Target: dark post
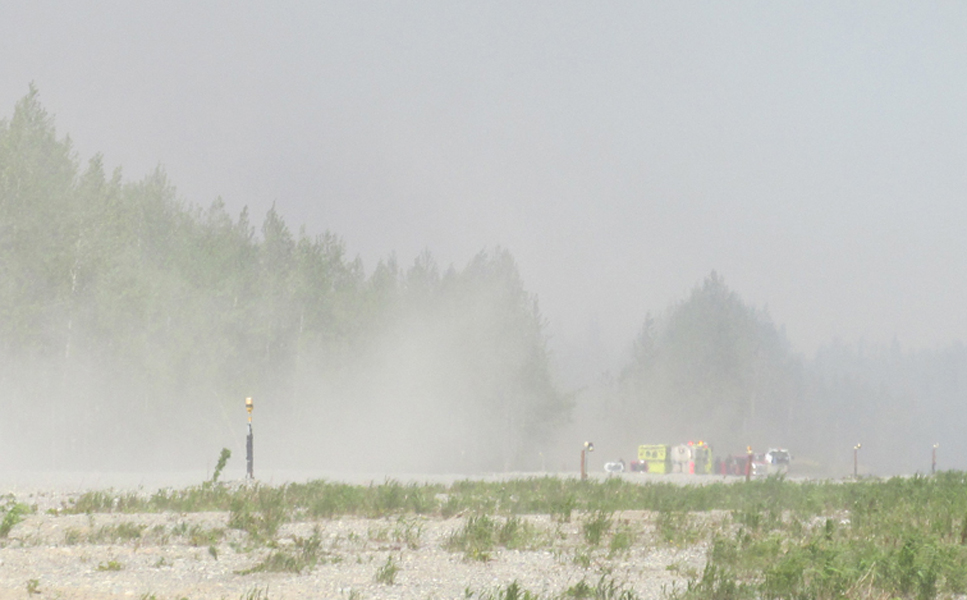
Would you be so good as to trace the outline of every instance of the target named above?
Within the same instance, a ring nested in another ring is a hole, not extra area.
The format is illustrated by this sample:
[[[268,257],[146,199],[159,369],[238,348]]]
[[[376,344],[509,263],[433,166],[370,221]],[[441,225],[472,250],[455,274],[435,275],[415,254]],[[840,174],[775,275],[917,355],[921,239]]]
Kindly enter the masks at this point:
[[[747,453],[746,476],[746,480],[747,482],[751,480],[752,467],[753,459],[753,452],[751,446],[747,446]]]
[[[248,415],[248,421],[246,445],[246,454],[247,476],[248,479],[254,479],[254,439],[252,425],[252,418],[253,402],[251,397],[247,397],[245,402]]]
[[[861,447],[861,443],[857,443],[854,447],[854,479],[858,479],[858,451]]]

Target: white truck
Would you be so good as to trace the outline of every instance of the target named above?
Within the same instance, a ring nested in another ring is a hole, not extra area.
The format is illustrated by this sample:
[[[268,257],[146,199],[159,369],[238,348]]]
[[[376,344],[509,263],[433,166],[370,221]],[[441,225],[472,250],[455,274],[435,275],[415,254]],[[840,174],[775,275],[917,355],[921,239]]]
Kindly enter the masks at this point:
[[[770,448],[767,452],[762,455],[761,460],[754,460],[752,466],[752,477],[766,477],[772,475],[784,475],[788,473],[790,464],[792,459],[791,455],[787,449],[777,448]]]

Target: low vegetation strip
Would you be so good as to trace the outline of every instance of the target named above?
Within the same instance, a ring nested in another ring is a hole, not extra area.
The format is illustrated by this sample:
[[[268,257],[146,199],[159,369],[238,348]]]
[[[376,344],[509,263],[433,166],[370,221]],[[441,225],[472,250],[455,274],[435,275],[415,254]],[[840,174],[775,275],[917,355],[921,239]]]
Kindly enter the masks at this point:
[[[520,514],[549,514],[567,522],[572,512],[638,510],[686,512],[725,510],[756,514],[776,507],[802,515],[821,515],[847,510],[862,519],[883,507],[916,506],[927,510],[952,511],[962,517],[967,511],[967,472],[949,471],[926,477],[872,479],[844,482],[830,480],[790,481],[777,477],[747,482],[725,481],[696,486],[650,481],[642,483],[614,477],[604,481],[583,481],[554,477],[536,477],[497,482],[463,480],[450,485],[402,483],[390,479],[380,484],[354,485],[320,480],[279,486],[206,483],[181,489],[162,489],[149,496],[138,492],[88,491],[62,507],[63,512],[74,514],[97,513],[190,512],[242,510],[246,507],[276,508],[288,518],[330,518],[342,516],[378,517],[405,514],[450,516],[466,512],[507,515]]]
[[[220,484],[212,482],[179,490],[162,490],[152,495],[87,492],[64,506],[60,513],[228,511],[230,528],[246,532],[254,542],[271,546],[282,524],[350,516],[372,518],[415,516],[443,518],[461,516],[465,527],[454,531],[446,546],[472,560],[489,560],[494,547],[538,549],[544,538],[529,529],[516,515],[549,514],[558,523],[571,522],[573,513],[580,515],[582,535],[590,553],[603,544],[613,554],[637,538],[614,528],[622,511],[653,511],[654,534],[643,543],[689,546],[701,544],[708,548],[704,571],[689,573],[688,585],[668,592],[669,597],[681,600],[704,598],[948,598],[967,593],[967,472],[944,472],[931,476],[850,481],[789,481],[779,478],[684,487],[660,482],[639,483],[618,478],[601,481],[582,481],[552,477],[525,478],[501,482],[462,481],[452,484],[404,484],[391,480],[363,487],[323,481],[277,486]],[[317,554],[300,550],[259,568],[298,572],[312,568]],[[610,540],[624,534],[629,540]]]

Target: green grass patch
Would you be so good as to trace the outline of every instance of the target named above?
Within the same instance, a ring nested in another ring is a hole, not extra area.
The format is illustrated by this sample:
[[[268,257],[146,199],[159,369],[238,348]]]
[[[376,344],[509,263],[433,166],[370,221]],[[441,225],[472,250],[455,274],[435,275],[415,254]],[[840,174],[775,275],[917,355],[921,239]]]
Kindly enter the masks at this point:
[[[131,522],[122,522],[116,524],[104,525],[88,534],[86,542],[96,544],[106,544],[121,543],[139,540],[147,526]],[[74,532],[69,531],[65,533],[65,539]]]
[[[27,505],[17,501],[15,496],[11,494],[0,496],[0,514],[2,514],[2,518],[0,518],[0,538],[7,538],[12,529],[25,518],[25,516],[32,513],[33,509]]]
[[[513,516],[503,519],[482,514],[475,514],[467,517],[461,528],[452,532],[443,546],[450,551],[462,552],[467,560],[484,562],[492,559],[492,553],[498,546],[510,549],[525,549],[533,547],[540,534],[534,526],[519,517]]]
[[[248,574],[260,572],[285,572],[299,574],[312,569],[318,564],[325,562],[340,562],[338,557],[330,555],[322,549],[321,534],[319,528],[314,528],[312,535],[308,538],[294,537],[292,545],[284,548],[278,548],[269,553],[264,559],[254,566],[239,573]]]

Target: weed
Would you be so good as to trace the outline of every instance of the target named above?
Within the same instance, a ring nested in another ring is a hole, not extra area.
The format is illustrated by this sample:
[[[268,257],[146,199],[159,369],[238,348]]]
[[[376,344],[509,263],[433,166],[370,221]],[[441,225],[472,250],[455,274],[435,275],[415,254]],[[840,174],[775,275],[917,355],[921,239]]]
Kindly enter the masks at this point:
[[[228,524],[230,528],[245,530],[257,541],[263,541],[273,538],[277,532],[279,527],[287,518],[288,512],[285,500],[285,488],[273,488],[265,486],[256,486],[237,495],[231,502]]]
[[[664,569],[670,572],[680,574],[692,579],[696,578],[698,576],[698,572],[692,567],[691,567],[681,560],[679,560],[667,565]]]
[[[374,577],[375,582],[386,585],[394,585],[396,576],[400,569],[398,565],[394,560],[392,555],[387,557],[387,561],[376,570]]]
[[[507,519],[496,529],[496,540],[499,545],[512,549],[523,546],[523,540],[528,537],[525,532],[528,528],[528,523],[515,516]]]
[[[87,535],[89,543],[114,543],[131,541],[140,539],[146,526],[131,522],[124,522],[115,524],[103,526]]]
[[[189,524],[185,521],[180,521],[173,526],[170,531],[171,535],[181,536],[179,537],[188,535],[189,529]]]
[[[632,589],[627,588],[605,575],[602,575],[598,582],[594,585],[590,584],[584,579],[573,585],[563,592],[562,598],[605,600],[638,600],[639,598]]]
[[[402,516],[397,521],[393,531],[393,539],[398,543],[404,544],[410,549],[414,550],[419,548],[419,544],[423,531],[423,525],[414,519],[408,519]]]
[[[571,561],[576,565],[584,569],[590,569],[592,562],[592,557],[589,551],[576,551]]]
[[[447,494],[442,494],[438,500],[444,500],[440,506],[440,515],[445,518],[449,518],[457,514],[460,509],[460,503],[458,497]]]
[[[188,544],[195,547],[212,546],[220,542],[225,536],[225,530],[220,528],[206,529],[198,525],[194,525],[183,534],[187,539]]]
[[[103,562],[98,564],[96,568],[97,571],[120,571],[124,569],[123,565],[119,562],[115,560],[110,560],[105,563]]]
[[[145,502],[135,493],[128,493],[115,495],[112,490],[99,490],[86,492],[76,499],[71,499],[68,505],[64,505],[63,512],[81,514],[123,512],[141,512]]]
[[[690,514],[683,511],[671,510],[664,510],[659,512],[655,522],[656,531],[661,542],[675,547],[685,547],[696,544],[701,537],[701,528],[697,526]]]
[[[609,550],[610,555],[613,556],[617,554],[628,550],[633,546],[635,539],[635,534],[629,525],[623,525],[616,530],[613,535],[610,543]]]
[[[462,551],[468,560],[483,561],[488,561],[495,544],[496,524],[491,518],[485,515],[471,515],[464,523],[463,528],[450,534],[445,544],[446,548],[452,551]]]
[[[405,488],[398,481],[387,479],[384,484],[375,488],[375,497],[372,504],[373,516],[381,517],[391,513],[399,512],[405,506],[406,498]]]
[[[732,517],[735,522],[740,524],[753,531],[770,531],[778,528],[782,526],[782,517],[781,510],[777,504],[757,501],[746,504],[741,509],[732,511]]]
[[[212,484],[216,484],[231,455],[231,450],[227,448],[223,448],[219,456],[211,481]]]
[[[480,595],[481,600],[540,600],[538,595],[527,590],[521,586],[516,579],[504,588],[498,588],[492,592],[486,593]],[[471,598],[474,594],[471,590],[465,590],[465,598]]]
[[[370,542],[384,543],[390,541],[390,532],[388,527],[369,527],[367,530],[367,536]]]
[[[0,497],[0,510],[3,514],[3,518],[0,521],[0,538],[7,538],[13,527],[22,521],[24,516],[34,511],[27,505],[16,501],[15,495],[9,494]]]
[[[670,600],[750,600],[755,597],[754,591],[749,585],[739,582],[733,572],[708,563],[700,579],[688,581],[685,591],[674,590],[668,596]]]
[[[559,522],[570,522],[572,513],[576,507],[577,503],[575,496],[572,494],[566,494],[550,501],[548,513],[555,520]]]
[[[156,539],[157,539],[160,545],[165,545],[170,541],[170,536],[165,525],[160,524],[154,526],[150,531],[150,535]]]
[[[602,576],[596,584],[589,583],[584,579],[566,589],[559,595],[553,596],[553,600],[580,599],[609,600],[639,600],[633,589],[627,588],[606,576]],[[482,600],[541,600],[541,596],[522,587],[519,581],[515,580],[505,587],[499,588],[489,592],[480,593],[478,597]],[[468,588],[464,592],[464,598],[471,598],[477,594]],[[552,600],[549,596],[546,600]]]
[[[518,517],[510,517],[501,521],[482,514],[476,514],[466,518],[462,528],[451,533],[444,544],[445,549],[463,552],[467,560],[488,561],[495,547],[500,546],[511,549],[519,549],[532,547],[539,534],[531,524]]]
[[[41,593],[39,579],[29,579],[26,583],[26,589],[28,596]]]
[[[84,540],[84,535],[82,531],[74,527],[70,527],[65,530],[64,535],[64,540],[66,545],[76,545],[82,543]]]
[[[298,574],[311,569],[324,559],[324,554],[321,548],[321,534],[318,527],[313,529],[313,534],[308,538],[295,537],[293,547],[274,550],[262,561],[253,567],[239,573],[243,574],[249,574],[257,572],[289,572]],[[332,557],[330,562],[339,562],[339,557]]]
[[[581,527],[584,538],[587,543],[592,546],[596,546],[600,544],[602,538],[610,529],[612,525],[613,519],[611,514],[604,511],[599,510],[587,516],[583,522]]]
[[[260,588],[256,586],[247,592],[242,594],[240,597],[240,600],[269,600],[268,585],[264,588]]]
[[[555,537],[553,531],[541,528],[525,519],[517,517],[512,517],[507,519],[501,528],[498,537],[498,542],[503,546],[509,549],[533,550],[553,544]]]

